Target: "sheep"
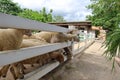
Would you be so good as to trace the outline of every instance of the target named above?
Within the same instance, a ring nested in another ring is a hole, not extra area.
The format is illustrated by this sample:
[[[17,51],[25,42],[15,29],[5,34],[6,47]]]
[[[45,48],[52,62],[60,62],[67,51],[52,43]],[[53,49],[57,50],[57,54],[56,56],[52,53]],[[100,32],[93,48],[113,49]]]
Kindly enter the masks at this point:
[[[49,44],[50,42],[50,38],[51,40],[52,36],[59,34],[56,32],[49,32],[44,31],[40,32],[33,35],[37,37],[35,38],[40,38],[38,37],[45,39]]]
[[[73,31],[68,32],[67,34],[56,32],[50,32],[42,31],[33,35],[35,36],[35,37],[39,39],[40,38],[44,39],[45,40],[49,43],[63,42],[72,41],[80,42],[79,41],[79,37],[78,39],[77,35],[69,34],[72,33],[73,33]],[[69,55],[67,56],[69,60],[70,58],[71,60],[72,55],[72,51],[67,47],[63,49],[65,50],[65,52]],[[75,33],[76,32],[74,32],[74,33]]]
[[[0,51],[10,50],[19,49],[23,38],[23,35],[27,35],[30,36],[31,35],[31,31],[30,30],[20,29],[13,29],[7,28],[9,29],[0,29]],[[3,67],[0,71],[0,76],[1,76],[5,77],[7,73],[8,69],[10,65],[5,65],[7,66],[3,66]],[[13,64],[12,66],[14,66]]]
[[[21,42],[20,48],[23,48],[35,46],[47,44],[49,44],[49,43],[42,39],[41,40],[39,39],[23,39],[22,44]]]
[[[48,44],[45,40],[41,39],[42,40],[38,39],[40,40],[36,39],[23,39],[23,41],[21,45],[21,48],[23,48],[35,46],[41,45]],[[30,57],[30,60],[35,60],[35,58],[31,59]],[[29,62],[29,59],[25,60],[28,62]],[[30,63],[28,64],[32,64],[34,63]],[[24,60],[23,62],[25,62]],[[36,59],[37,61],[37,58]]]
[[[33,35],[35,36],[35,37],[39,39],[39,38],[43,38],[44,39],[49,43],[63,42],[67,42],[68,40],[70,41],[74,40],[72,41],[76,41],[79,42],[79,38],[75,35],[69,33],[73,33],[73,31],[71,31],[67,34],[55,32],[50,32],[42,31]],[[67,54],[68,54],[68,58],[71,59],[72,53],[72,51],[67,47],[65,48],[64,49]]]
[[[35,38],[43,38],[44,39],[49,43],[63,42],[67,42],[69,39],[69,41],[73,40],[78,42],[79,40],[76,36],[71,34],[67,34],[56,32],[50,32],[42,31],[33,35],[37,37]]]
[[[20,46],[25,47],[32,46],[30,45],[34,46],[32,45],[38,45],[39,44],[39,45],[43,44],[43,41],[41,42],[38,40],[34,40],[33,38],[34,44],[31,43],[33,42],[29,40],[29,43],[27,39],[27,41],[24,40],[22,43],[22,46],[20,43]],[[1,76],[2,74],[4,78],[5,77],[7,73],[8,69],[10,65],[6,66],[4,66],[1,70]],[[16,69],[15,67],[17,66],[12,66]],[[20,75],[20,73],[16,73],[19,75]],[[14,70],[17,71],[19,70]],[[19,76],[22,77],[24,76]],[[39,41],[39,43],[37,42]],[[28,43],[27,44],[27,42],[28,42]],[[44,44],[45,44],[45,43],[44,42]],[[24,45],[25,44],[27,45]],[[18,76],[17,77],[18,79]]]
[[[51,53],[49,53],[50,58],[52,59],[56,59],[56,60],[60,62],[58,63],[60,63],[64,62],[64,58],[62,54],[61,55],[59,51],[55,51]]]
[[[31,40],[29,39],[29,40],[28,39],[23,39],[23,40],[20,46],[22,49],[23,47],[31,47],[31,46],[42,45],[42,44],[45,44],[45,42],[42,41],[42,42],[40,40],[37,40],[37,39],[31,39]],[[18,67],[18,65],[21,65],[21,62],[18,62],[18,63],[13,63],[16,64],[15,66],[12,66],[14,68],[11,70],[12,73],[14,78],[14,79],[17,79],[17,78],[23,78],[24,76],[22,75],[22,73],[21,74]],[[29,62],[32,62],[28,59]],[[33,64],[33,63],[30,63]],[[12,70],[14,70],[12,71]],[[13,73],[13,72],[15,72]],[[27,61],[27,60],[26,60]],[[15,74],[14,74],[15,73]]]
[[[15,79],[16,79],[16,75],[17,75],[21,76],[22,75],[18,73],[20,73],[20,69],[23,74],[24,72],[23,68],[24,70],[24,65],[22,64],[31,64],[38,63],[42,65],[46,64],[48,62],[52,59],[54,59],[60,62],[60,63],[64,61],[64,57],[63,56],[60,52],[56,51],[52,52],[38,56],[24,60],[17,63],[18,64],[20,65],[15,67],[19,68],[17,70],[19,71],[16,71],[12,68],[10,69]],[[31,47],[34,46],[48,44],[48,42],[43,41],[45,40],[42,41],[41,39],[41,41],[37,39],[23,39],[23,41],[21,45],[21,48]]]
[[[52,32],[46,32],[44,31],[40,32],[38,35],[38,33],[34,35],[36,36],[32,38],[42,39],[40,38],[42,38],[46,40],[46,41],[50,43],[61,42],[66,42],[66,41],[74,39],[75,37],[72,36],[72,37],[62,33]],[[58,58],[59,62],[61,60],[62,63],[63,59],[59,57],[58,56],[59,60]],[[45,33],[46,33],[46,34],[45,35]],[[47,36],[46,37],[46,35],[47,35]],[[76,38],[76,40],[77,40],[77,39]],[[30,45],[29,44],[29,46],[30,46]],[[24,45],[24,47],[25,47],[25,46]],[[23,60],[23,62],[24,62],[24,61]],[[18,73],[18,75],[19,75],[19,74]]]
[[[34,35],[36,34],[32,34],[31,36],[24,35],[23,38],[24,39],[39,39],[40,41],[43,40],[41,41],[46,41],[46,40],[40,37],[36,36]]]
[[[23,38],[24,33],[25,34],[29,36],[31,35],[30,30],[20,29],[0,29],[0,35],[1,33],[0,38],[0,51],[11,50],[15,49],[19,49],[20,46]]]
[[[41,39],[39,40],[43,39],[47,41],[49,43],[63,42],[72,41],[73,40],[79,42],[79,38],[75,35],[71,34],[67,34],[56,32],[52,32],[42,31],[40,32],[35,34],[31,34],[33,35],[29,37],[28,36],[24,36],[24,39]],[[70,31],[69,33],[71,33]]]
[[[79,42],[79,37],[78,39],[77,35],[69,34],[74,32],[72,31],[68,32],[67,34],[56,32],[50,32],[42,31],[33,35],[37,37],[35,38],[42,38],[46,40],[47,42],[52,43],[61,42],[74,41]],[[65,50],[65,52],[69,55],[67,56],[69,60],[70,59],[72,58],[72,51],[67,47],[63,49]]]
[[[21,48],[32,47],[33,46],[42,45],[49,44],[49,43],[43,40],[43,42],[41,39],[41,41],[37,39],[23,39],[23,41],[21,45]],[[52,52],[48,54],[52,55],[53,52]],[[59,50],[55,51],[54,52],[58,52],[58,51]],[[43,57],[44,55],[46,56],[48,55],[46,55],[44,53]],[[63,52],[62,51],[60,52],[59,53]],[[54,54],[55,56],[55,53]],[[56,54],[56,56],[57,56],[57,55]],[[51,58],[52,58],[53,57],[51,57]],[[54,58],[55,58],[55,57],[54,56]],[[45,58],[44,57],[44,59],[45,59]],[[61,61],[60,60],[60,62],[61,62]]]

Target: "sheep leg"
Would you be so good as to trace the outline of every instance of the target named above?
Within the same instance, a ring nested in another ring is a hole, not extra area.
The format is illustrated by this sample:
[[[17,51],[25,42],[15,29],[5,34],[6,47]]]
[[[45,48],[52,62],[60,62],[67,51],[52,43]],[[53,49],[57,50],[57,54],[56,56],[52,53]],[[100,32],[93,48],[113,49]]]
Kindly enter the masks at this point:
[[[26,68],[21,62],[20,66],[22,69],[26,69]]]
[[[14,79],[15,80],[17,79],[16,76],[15,72],[12,66],[10,69],[10,71]]]
[[[38,56],[38,58],[36,62],[38,62],[40,66],[43,66],[45,62],[44,61],[44,56],[43,58],[44,55],[45,54]]]
[[[20,65],[16,63],[17,64],[12,64],[12,66],[15,72],[17,80],[18,79],[23,79],[24,77],[24,75],[20,73],[20,70],[19,70],[17,65]]]
[[[44,64],[45,66],[46,60],[45,62],[44,56],[41,60],[42,67]]]
[[[38,59],[37,58],[37,62],[41,67],[42,65],[42,61],[40,55]]]
[[[67,57],[70,61],[72,58],[72,51],[68,48],[70,47],[65,47],[64,49],[67,54]]]
[[[60,63],[64,62],[64,58],[62,54],[58,52],[51,52],[53,53],[49,53],[51,58],[56,60],[60,62],[58,63]]]
[[[25,74],[24,69],[26,69],[26,67],[21,63],[19,63],[17,67],[18,67],[20,72],[23,74]]]
[[[43,58],[42,62],[42,66],[45,65],[45,62]]]
[[[0,70],[0,78],[2,74],[2,73]]]
[[[61,63],[64,62],[64,58],[62,54],[58,54],[56,58],[57,62],[58,60],[60,64]]]
[[[14,79],[15,80],[18,78],[16,74],[14,66],[12,64],[12,68],[11,66],[10,71]],[[21,68],[21,65],[19,64],[18,63],[17,67]]]
[[[5,77],[6,77],[8,70],[10,66],[11,65],[7,65],[3,66],[0,72],[1,72],[0,76]]]

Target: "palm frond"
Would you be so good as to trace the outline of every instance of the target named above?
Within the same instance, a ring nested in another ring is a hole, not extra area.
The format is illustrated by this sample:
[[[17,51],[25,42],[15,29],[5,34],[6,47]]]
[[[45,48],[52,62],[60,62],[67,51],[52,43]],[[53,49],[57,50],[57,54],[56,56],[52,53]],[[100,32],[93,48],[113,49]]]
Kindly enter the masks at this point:
[[[110,60],[112,60],[115,56],[120,55],[120,28],[113,30],[112,32],[108,33],[105,43],[105,47],[106,49],[103,55],[104,55]],[[113,69],[114,67],[114,61],[116,60],[113,60]]]

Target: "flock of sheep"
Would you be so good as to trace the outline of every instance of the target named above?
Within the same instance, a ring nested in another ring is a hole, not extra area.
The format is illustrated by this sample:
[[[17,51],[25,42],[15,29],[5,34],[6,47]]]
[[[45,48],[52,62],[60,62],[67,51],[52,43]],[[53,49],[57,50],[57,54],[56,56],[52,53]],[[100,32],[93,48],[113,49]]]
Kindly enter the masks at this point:
[[[68,33],[64,34],[66,33],[52,32],[50,32],[42,31],[38,33],[34,34],[32,34],[31,30],[23,29],[13,29],[7,28],[9,29],[0,29],[0,34],[3,34],[1,35],[0,36],[0,51],[13,50],[23,48],[35,46],[42,45],[50,44],[51,43],[64,42],[71,41],[73,40],[78,42],[79,40],[76,35],[75,35]],[[65,49],[61,49],[51,52],[41,55],[30,58],[22,61],[7,65],[3,66],[0,71],[0,77],[6,77],[7,75],[8,70],[10,70],[10,71],[13,76],[15,80],[17,79],[21,79],[24,78],[25,71],[23,70],[27,69],[25,65],[27,64],[31,65],[32,68],[34,65],[35,64],[39,64],[41,66],[53,60],[56,60],[60,62],[61,64],[64,60],[64,56],[63,56],[64,54],[62,53],[66,52],[69,56],[70,54],[71,53],[69,48],[63,48]]]

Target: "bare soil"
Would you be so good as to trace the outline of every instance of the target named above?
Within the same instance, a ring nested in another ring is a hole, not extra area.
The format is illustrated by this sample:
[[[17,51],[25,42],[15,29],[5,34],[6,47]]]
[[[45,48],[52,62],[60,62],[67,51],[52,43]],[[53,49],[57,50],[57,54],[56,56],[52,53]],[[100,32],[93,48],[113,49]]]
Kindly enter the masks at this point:
[[[102,57],[103,51],[104,53],[104,48],[101,48],[102,42],[100,41],[96,41],[96,42],[84,51],[82,53],[84,55],[79,55],[80,53],[76,56],[70,61],[66,63],[60,67],[56,69],[57,70],[51,72],[39,80],[120,80],[120,69],[117,64],[113,72],[111,71],[112,65],[112,61],[107,60],[103,55]]]

